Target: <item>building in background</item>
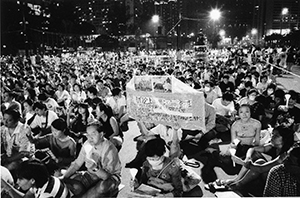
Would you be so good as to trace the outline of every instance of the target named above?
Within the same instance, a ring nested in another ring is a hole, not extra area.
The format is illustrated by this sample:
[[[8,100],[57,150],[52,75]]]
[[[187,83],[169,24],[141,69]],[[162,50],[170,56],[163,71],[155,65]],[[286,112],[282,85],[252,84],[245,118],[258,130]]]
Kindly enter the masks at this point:
[[[298,0],[267,0],[266,2],[265,17],[265,35],[269,35],[274,33],[283,34],[289,33],[291,29],[299,29],[300,15],[300,1]]]

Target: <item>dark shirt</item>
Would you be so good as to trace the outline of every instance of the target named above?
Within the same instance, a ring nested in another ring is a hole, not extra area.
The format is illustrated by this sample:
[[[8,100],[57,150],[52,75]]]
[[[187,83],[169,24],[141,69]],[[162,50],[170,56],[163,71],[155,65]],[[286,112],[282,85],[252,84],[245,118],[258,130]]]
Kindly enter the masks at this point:
[[[229,82],[225,84],[224,82],[220,82],[219,86],[223,94],[224,93],[228,91],[233,93],[235,88],[234,89],[234,84],[233,83],[229,81]]]

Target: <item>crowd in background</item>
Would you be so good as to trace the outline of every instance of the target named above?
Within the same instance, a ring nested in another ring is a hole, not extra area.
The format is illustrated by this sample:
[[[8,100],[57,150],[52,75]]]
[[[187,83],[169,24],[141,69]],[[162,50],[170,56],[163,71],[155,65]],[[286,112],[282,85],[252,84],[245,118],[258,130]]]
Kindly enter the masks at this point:
[[[10,196],[22,196],[28,193],[45,196],[49,194],[59,197],[67,197],[71,194],[82,197],[115,196],[121,180],[121,164],[118,154],[124,141],[123,133],[130,133],[127,122],[134,120],[127,114],[126,103],[126,83],[130,81],[134,75],[172,75],[195,89],[204,92],[205,98],[206,131],[194,131],[158,125],[149,127],[146,123],[139,123],[142,136],[160,136],[164,143],[151,139],[143,142],[136,159],[125,165],[129,167],[142,168],[142,177],[137,179],[136,183],[147,182],[147,177],[156,177],[158,173],[165,165],[172,163],[167,179],[172,185],[166,191],[168,196],[183,196],[182,184],[175,181],[175,177],[181,177],[178,173],[177,161],[172,161],[172,157],[163,157],[165,152],[164,145],[171,149],[173,145],[177,152],[176,157],[180,158],[183,154],[201,161],[204,165],[201,176],[208,190],[215,191],[218,184],[236,190],[245,191],[245,185],[263,176],[262,189],[257,196],[299,196],[299,171],[300,167],[299,150],[292,146],[300,140],[300,108],[296,106],[299,101],[299,93],[293,90],[283,90],[276,84],[276,77],[285,73],[280,68],[290,70],[292,65],[299,63],[299,53],[294,49],[284,47],[279,49],[261,49],[253,47],[249,49],[228,49],[208,52],[206,60],[195,60],[184,51],[161,51],[162,55],[172,56],[171,60],[159,62],[144,58],[159,52],[142,52],[135,60],[132,52],[102,52],[90,51],[61,54],[57,55],[1,56],[1,165],[10,171],[13,179],[1,182]],[[220,167],[230,174],[238,174],[235,179],[228,181],[218,180],[213,167]],[[277,190],[281,184],[274,171],[287,171],[285,180],[291,187],[282,191]],[[223,143],[228,143],[237,152],[233,157],[224,157]],[[180,131],[177,137],[167,139],[169,129]],[[50,188],[50,183],[56,184],[61,189]],[[268,153],[272,159],[266,159],[261,153]],[[34,181],[30,186],[23,181]],[[41,174],[46,177],[41,179],[36,176]],[[14,189],[15,183],[20,188]],[[293,167],[284,169],[282,166]],[[79,174],[79,169],[85,173]],[[289,153],[290,148],[295,148]]]

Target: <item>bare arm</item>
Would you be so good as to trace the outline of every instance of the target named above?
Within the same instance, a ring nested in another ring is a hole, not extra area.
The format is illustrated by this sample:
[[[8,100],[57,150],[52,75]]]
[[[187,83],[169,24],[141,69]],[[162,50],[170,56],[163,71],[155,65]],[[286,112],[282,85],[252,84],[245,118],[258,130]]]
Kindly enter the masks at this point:
[[[256,124],[255,130],[255,134],[254,145],[257,146],[259,145],[260,141],[261,126],[261,124],[262,123],[258,122]]]
[[[115,136],[118,136],[119,134],[119,129],[118,124],[115,118],[113,117],[111,117],[109,121],[112,128],[113,130],[113,134],[108,138],[111,138]]]

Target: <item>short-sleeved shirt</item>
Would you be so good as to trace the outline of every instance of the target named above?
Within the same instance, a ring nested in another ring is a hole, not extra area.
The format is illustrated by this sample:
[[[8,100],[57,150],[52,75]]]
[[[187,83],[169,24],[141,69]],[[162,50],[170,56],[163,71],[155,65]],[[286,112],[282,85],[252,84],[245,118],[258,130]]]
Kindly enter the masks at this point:
[[[50,177],[49,181],[46,183],[45,183],[43,187],[36,189],[31,189],[33,192],[36,198],[67,198],[71,197],[68,189],[64,183],[59,179],[55,177]]]
[[[87,140],[83,145],[78,157],[75,161],[75,163],[80,165],[84,163],[86,167],[88,172],[94,181],[95,180],[99,180],[102,178],[99,178],[93,169],[95,168],[95,164],[92,163],[96,163],[96,167],[98,167],[104,170],[112,175],[114,175],[120,178],[121,176],[121,163],[120,161],[118,152],[114,145],[108,140],[106,139],[98,145],[94,147]]]
[[[38,127],[43,128],[47,128],[51,126],[52,122],[58,118],[57,114],[54,111],[48,110],[47,117],[49,118],[46,118],[46,116],[42,116],[36,115],[34,119],[30,125],[31,128],[35,128]]]
[[[9,129],[7,127],[3,126],[1,128],[1,144],[2,144],[6,154],[10,157],[12,154],[17,153],[23,151],[32,151],[33,147],[33,146],[29,141],[29,140],[26,135],[29,133],[30,129],[29,127],[25,125],[20,122],[18,122],[18,124],[12,134],[9,133]]]

